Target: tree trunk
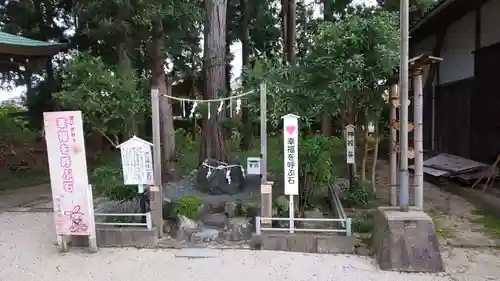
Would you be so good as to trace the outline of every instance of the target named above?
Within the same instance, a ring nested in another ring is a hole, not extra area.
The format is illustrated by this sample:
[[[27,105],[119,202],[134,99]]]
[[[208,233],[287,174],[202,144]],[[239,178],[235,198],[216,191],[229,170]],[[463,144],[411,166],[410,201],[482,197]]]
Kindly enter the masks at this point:
[[[368,154],[369,146],[368,136],[369,138],[368,124],[366,124],[363,133],[363,150],[361,168],[360,166],[361,172],[360,178],[362,182],[365,182],[366,180],[366,170]]]
[[[229,30],[229,26],[227,23],[231,21],[231,16],[226,7],[226,41],[225,48],[226,52],[225,57],[225,74],[226,78],[225,83],[225,87],[226,91],[224,93],[225,96],[229,96],[231,89],[231,68],[232,56],[231,52],[230,47],[232,43],[232,38],[230,38]],[[226,110],[223,110],[220,115],[220,119],[223,120],[231,116],[230,107],[229,105],[231,101],[226,101]],[[226,136],[226,138],[230,138],[231,134],[231,128],[225,127],[224,129],[224,133]]]
[[[128,50],[129,44],[127,37],[121,42],[117,45],[118,64],[118,68],[117,75],[126,83],[134,83],[133,79],[132,80],[133,74],[132,63],[129,54]],[[134,135],[138,134],[138,130],[136,120],[136,116],[126,116],[127,122],[127,132],[125,132],[125,137],[129,138]],[[134,84],[128,84],[124,86],[128,90],[135,88]]]
[[[328,112],[325,112],[322,117],[321,124],[321,130],[324,136],[332,136],[333,134],[332,125],[333,121],[332,114]]]
[[[373,159],[371,175],[372,190],[374,194],[375,193],[377,192],[376,184],[376,176],[377,164],[379,148],[380,139],[379,124],[379,120],[377,120],[374,133],[375,146],[374,148]]]
[[[205,3],[207,18],[206,18],[204,36],[205,45],[204,52],[205,90],[203,94],[205,99],[209,99],[216,98],[218,92],[225,92],[226,82],[225,68],[226,42],[226,20],[227,0],[206,0]],[[199,161],[201,162],[208,157],[223,161],[227,161],[227,156],[226,145],[216,111],[217,104],[210,107],[210,119],[204,115],[203,122],[202,136]]]
[[[161,132],[163,148],[162,166],[164,170],[162,173],[164,179],[176,180],[178,176],[176,164],[175,145],[175,131],[173,121],[173,116],[171,100],[164,95],[171,95],[171,78],[166,79],[164,67],[165,55],[163,40],[164,36],[163,28],[160,23],[155,23],[153,33],[153,37],[151,49],[152,67],[152,86],[158,89],[160,96],[159,100]],[[169,84],[165,83],[168,79]]]
[[[250,46],[249,21],[249,9],[248,0],[240,0],[241,2],[240,9],[241,7],[242,21],[242,70],[243,86],[246,86],[248,77],[247,73],[250,68]],[[252,121],[249,114],[249,109],[247,105],[246,98],[244,101],[244,105],[242,108],[242,112],[243,132],[240,145],[240,149],[244,151],[251,149],[252,137]]]
[[[332,128],[333,118],[331,112],[324,112],[322,116],[321,125],[321,130],[324,136],[332,136],[333,132]],[[333,15],[333,2],[330,0],[323,0],[323,15],[324,21],[328,21],[332,22],[334,20]],[[328,109],[325,110],[328,111]]]
[[[289,27],[288,23],[289,11],[288,13],[289,7],[289,0],[281,0],[281,26],[283,45],[283,58],[285,62],[288,61],[287,49],[288,43],[288,27]]]
[[[287,26],[286,30],[287,34],[287,42],[286,47],[287,59],[290,64],[295,64],[296,58],[296,0],[288,0],[288,9]]]

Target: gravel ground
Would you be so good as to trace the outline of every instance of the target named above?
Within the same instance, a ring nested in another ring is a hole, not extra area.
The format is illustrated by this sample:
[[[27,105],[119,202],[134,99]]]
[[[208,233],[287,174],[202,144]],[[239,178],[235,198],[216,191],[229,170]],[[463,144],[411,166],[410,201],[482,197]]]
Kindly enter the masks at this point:
[[[461,249],[452,249],[444,253],[450,272],[441,275],[405,274],[377,270],[370,258],[342,255],[320,255],[263,251],[229,250],[221,251],[217,257],[202,259],[175,258],[175,250],[101,249],[97,254],[89,254],[80,249],[72,249],[70,253],[59,254],[54,244],[55,238],[51,213],[18,213],[6,212],[0,214],[0,281],[26,281],[91,280],[108,281],[125,280],[137,281],[141,280],[212,281],[235,279],[239,281],[256,280],[262,281],[289,280],[311,280],[326,281],[333,280],[360,281],[373,280],[396,281],[469,280],[473,281],[492,280],[499,280],[500,266],[495,251],[468,251]]]

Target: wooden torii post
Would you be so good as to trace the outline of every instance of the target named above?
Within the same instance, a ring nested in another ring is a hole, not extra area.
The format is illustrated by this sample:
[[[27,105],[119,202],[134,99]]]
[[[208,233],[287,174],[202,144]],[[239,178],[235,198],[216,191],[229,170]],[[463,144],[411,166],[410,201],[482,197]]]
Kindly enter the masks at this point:
[[[423,210],[423,186],[424,182],[423,171],[423,82],[423,76],[425,68],[431,64],[436,63],[443,59],[436,57],[424,53],[409,60],[410,79],[413,79],[413,102],[414,108],[413,112],[414,118],[414,122],[408,124],[408,133],[414,130],[413,147],[408,148],[408,159],[414,159],[414,202],[416,207]],[[391,79],[390,96],[390,108],[389,119],[390,125],[390,134],[389,138],[390,144],[390,180],[391,192],[390,201],[392,206],[397,206],[397,190],[398,186],[397,169],[397,153],[399,153],[399,144],[397,138],[397,131],[400,127],[400,123],[397,118],[397,110],[400,106],[400,100],[398,90],[399,79],[397,74]]]

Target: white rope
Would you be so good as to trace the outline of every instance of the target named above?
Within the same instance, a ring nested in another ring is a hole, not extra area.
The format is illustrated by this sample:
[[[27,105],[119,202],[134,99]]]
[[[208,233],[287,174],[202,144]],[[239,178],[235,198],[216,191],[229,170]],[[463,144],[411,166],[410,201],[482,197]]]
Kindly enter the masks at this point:
[[[166,97],[172,99],[180,101],[184,101],[196,103],[205,103],[226,101],[228,100],[237,99],[251,94],[255,92],[256,91],[255,89],[238,95],[236,95],[222,98],[214,99],[200,100],[185,98],[176,97],[168,95],[158,95],[161,96]]]
[[[229,165],[229,164],[219,161],[218,162],[223,165],[214,166],[207,164],[207,163],[206,159],[202,164],[204,166],[208,168],[207,175],[206,173],[206,178],[209,178],[212,173],[213,170],[219,170],[228,169],[226,172],[226,179],[230,185],[231,181],[231,173],[230,168],[240,168],[243,178],[246,178],[245,171],[245,170],[242,165],[236,164]]]
[[[226,165],[212,166],[203,162],[202,165],[206,167],[211,169],[215,169],[219,170],[226,169],[230,168],[241,167],[241,165],[235,165],[237,164],[230,165]]]

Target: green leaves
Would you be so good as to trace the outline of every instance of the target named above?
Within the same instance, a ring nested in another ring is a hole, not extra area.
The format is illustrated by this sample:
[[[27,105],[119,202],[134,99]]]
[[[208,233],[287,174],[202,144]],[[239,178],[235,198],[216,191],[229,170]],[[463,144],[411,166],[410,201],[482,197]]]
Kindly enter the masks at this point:
[[[305,122],[317,120],[323,113],[338,115],[347,109],[350,105],[354,105],[352,115],[357,116],[358,112],[371,114],[377,112],[383,106],[382,93],[385,89],[384,80],[393,74],[393,69],[397,66],[399,59],[399,45],[398,26],[396,14],[372,9],[358,9],[333,22],[325,22],[319,25],[311,34],[312,45],[306,55],[294,66],[278,64],[272,64],[269,60],[262,58],[256,63],[250,77],[255,82],[265,79],[268,85],[268,100],[269,120],[275,125],[280,123],[280,117],[287,113],[294,113],[300,115]],[[252,103],[258,105],[257,100]]]
[[[133,72],[126,76],[127,79],[123,79],[117,76],[115,68],[104,64],[101,58],[91,56],[87,54],[81,54],[66,65],[63,76],[64,80],[63,91],[57,94],[56,97],[65,108],[78,109],[82,111],[86,123],[93,129],[108,137],[120,135],[120,132],[130,135],[136,132],[137,128],[142,122],[148,111],[149,105],[149,97],[148,92],[136,87],[139,83]],[[117,140],[112,138],[111,141],[113,145],[116,145]]]

